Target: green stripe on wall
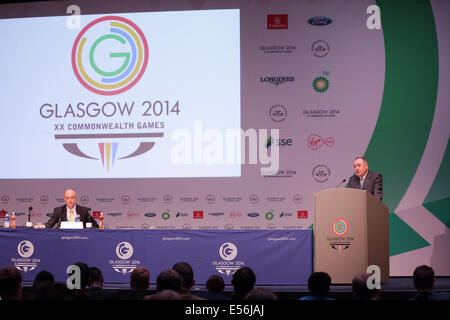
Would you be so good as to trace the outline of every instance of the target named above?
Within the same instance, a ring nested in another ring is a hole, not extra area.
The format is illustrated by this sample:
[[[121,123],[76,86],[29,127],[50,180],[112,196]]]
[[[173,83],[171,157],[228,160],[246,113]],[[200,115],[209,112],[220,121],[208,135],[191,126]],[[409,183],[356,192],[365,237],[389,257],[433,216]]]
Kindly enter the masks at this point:
[[[385,45],[386,63],[385,84],[382,103],[378,120],[373,134],[365,155],[369,162],[370,168],[383,174],[384,195],[383,200],[391,212],[395,210],[406,191],[415,173],[423,154],[431,128],[435,107],[438,84],[438,51],[436,33],[433,14],[429,1],[391,0],[380,0],[376,2],[380,8]]]
[[[431,129],[436,103],[438,84],[438,73],[439,69],[437,39],[432,9],[428,0],[378,0],[377,4],[380,8],[385,48],[386,62],[385,83],[381,108],[378,120],[372,137],[365,154],[369,162],[370,168],[383,174],[383,201],[388,207],[391,213],[389,218],[390,250],[391,256],[429,246],[429,243],[397,216],[394,212],[409,186],[415,174],[425,149]]]
[[[424,239],[407,224],[402,220],[394,213],[389,213],[389,238],[390,242],[389,246],[390,256],[394,256],[395,255],[425,247],[430,246],[430,244]]]
[[[441,165],[431,188],[425,200],[424,201],[423,206],[429,211],[438,219],[448,228],[450,228],[450,143],[450,139],[448,141],[445,153],[441,162]]]

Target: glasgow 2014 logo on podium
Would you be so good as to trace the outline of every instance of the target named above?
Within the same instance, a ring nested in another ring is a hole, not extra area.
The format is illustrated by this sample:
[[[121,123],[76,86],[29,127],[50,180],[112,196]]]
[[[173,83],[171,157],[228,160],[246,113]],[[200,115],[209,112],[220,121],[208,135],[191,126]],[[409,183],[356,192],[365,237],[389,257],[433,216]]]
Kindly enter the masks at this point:
[[[336,218],[332,224],[331,228],[334,234],[335,235],[331,237],[327,237],[327,240],[331,248],[340,252],[347,249],[351,246],[352,242],[354,239],[353,237],[345,236],[349,229],[349,224],[345,219],[341,218]]]

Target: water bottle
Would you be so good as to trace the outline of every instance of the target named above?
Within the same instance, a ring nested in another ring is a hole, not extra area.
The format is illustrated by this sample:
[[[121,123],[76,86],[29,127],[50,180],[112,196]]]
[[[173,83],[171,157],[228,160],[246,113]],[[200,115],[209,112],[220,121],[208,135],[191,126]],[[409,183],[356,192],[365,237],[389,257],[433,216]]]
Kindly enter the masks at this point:
[[[100,221],[99,227],[100,229],[104,229],[104,219],[103,212],[100,212],[99,223]]]
[[[10,226],[10,217],[8,213],[7,212],[4,218],[4,228],[9,228]]]
[[[16,218],[14,210],[11,215],[11,228],[16,228]]]

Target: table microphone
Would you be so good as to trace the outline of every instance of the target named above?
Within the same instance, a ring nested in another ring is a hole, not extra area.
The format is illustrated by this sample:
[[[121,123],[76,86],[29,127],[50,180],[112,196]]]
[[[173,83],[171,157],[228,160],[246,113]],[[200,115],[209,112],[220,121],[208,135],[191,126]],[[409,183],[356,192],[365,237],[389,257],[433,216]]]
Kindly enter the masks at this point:
[[[344,180],[338,184],[335,188],[337,188],[347,181],[346,179],[342,179]]]
[[[33,226],[31,222],[31,212],[33,209],[33,208],[31,205],[28,209],[29,213],[28,211],[28,222],[26,222],[25,226],[27,227],[31,227]]]

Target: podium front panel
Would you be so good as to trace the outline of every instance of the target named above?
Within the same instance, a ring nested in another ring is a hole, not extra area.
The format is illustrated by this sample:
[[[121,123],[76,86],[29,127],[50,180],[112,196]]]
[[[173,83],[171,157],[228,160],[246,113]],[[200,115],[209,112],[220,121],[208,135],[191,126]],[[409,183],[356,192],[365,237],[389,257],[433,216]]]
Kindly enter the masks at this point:
[[[366,271],[367,265],[366,209],[366,199],[365,192],[357,189],[342,189],[327,190],[314,194],[315,217],[314,228],[314,271],[318,271],[327,272],[330,276],[333,283],[350,283],[355,275]]]

